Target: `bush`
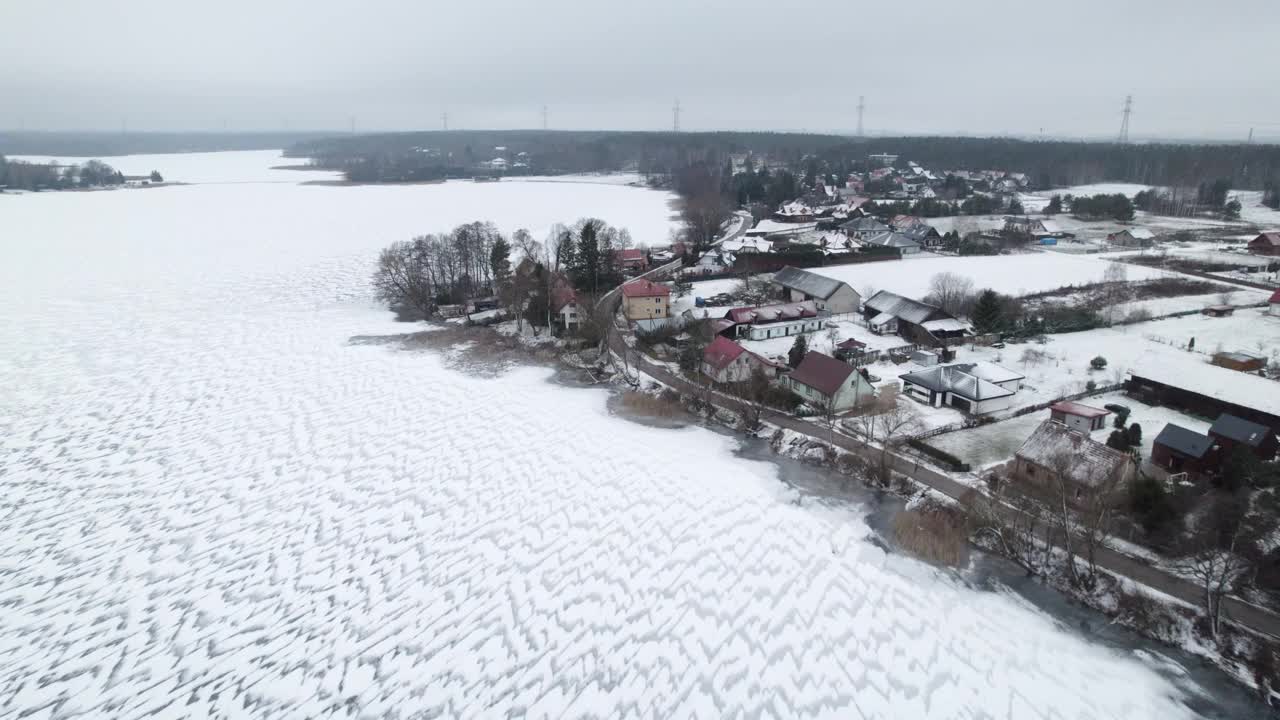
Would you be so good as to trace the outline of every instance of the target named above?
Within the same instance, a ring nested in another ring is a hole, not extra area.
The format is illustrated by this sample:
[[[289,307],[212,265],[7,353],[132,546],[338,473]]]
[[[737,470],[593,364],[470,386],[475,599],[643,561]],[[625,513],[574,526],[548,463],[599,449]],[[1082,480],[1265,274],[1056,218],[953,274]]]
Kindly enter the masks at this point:
[[[1095,391],[1097,387],[1097,383],[1093,380],[1089,380],[1086,384],[1086,390],[1090,392]]]
[[[1100,370],[1104,369],[1107,365],[1107,360],[1101,356],[1097,356],[1090,361],[1091,367],[1095,370]]]
[[[953,512],[942,508],[927,507],[900,512],[893,519],[894,536],[899,545],[917,556],[940,565],[959,567],[964,560],[968,541],[968,534],[963,519]]]
[[[952,472],[966,472],[970,470],[970,466],[959,458],[945,451],[913,438],[907,441],[908,445],[943,465],[948,467]]]

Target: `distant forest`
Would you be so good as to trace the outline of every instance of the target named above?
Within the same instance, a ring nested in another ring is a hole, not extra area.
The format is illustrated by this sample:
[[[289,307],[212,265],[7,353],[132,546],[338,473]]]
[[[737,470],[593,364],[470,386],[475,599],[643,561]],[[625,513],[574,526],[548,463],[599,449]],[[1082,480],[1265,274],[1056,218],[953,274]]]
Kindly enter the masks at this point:
[[[1106,181],[1131,182],[1152,185],[1196,186],[1205,180],[1229,178],[1233,188],[1260,189],[1280,179],[1280,145],[1210,144],[1134,144],[957,137],[898,137],[852,138],[846,136],[747,132],[716,132],[437,131],[334,137],[304,141],[287,148],[287,156],[309,158],[320,167],[347,171],[352,180],[380,182],[471,176],[497,153],[509,158],[524,152],[522,167],[508,167],[504,174],[547,174],[628,170],[653,175],[669,175],[693,164],[725,167],[731,156],[749,152],[757,158],[810,177],[864,170],[868,153],[891,153],[934,170],[1002,170],[1027,174],[1035,188],[1041,189]]]
[[[105,156],[191,152],[280,149],[302,141],[318,138],[332,133],[314,132],[110,132],[10,131],[0,130],[0,155]]]

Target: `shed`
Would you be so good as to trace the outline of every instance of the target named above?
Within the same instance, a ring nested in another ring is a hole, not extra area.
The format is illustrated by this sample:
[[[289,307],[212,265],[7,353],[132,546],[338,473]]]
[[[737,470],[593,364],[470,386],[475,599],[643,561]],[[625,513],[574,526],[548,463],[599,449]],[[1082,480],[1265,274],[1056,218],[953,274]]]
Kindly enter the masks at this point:
[[[1219,352],[1213,355],[1212,364],[1222,367],[1243,372],[1255,372],[1263,369],[1267,362],[1266,358],[1239,351]]]
[[[1110,411],[1075,402],[1063,401],[1055,404],[1050,407],[1051,414],[1050,419],[1059,422],[1076,431],[1087,433],[1105,428],[1105,418],[1109,415]]]
[[[1199,474],[1212,470],[1216,464],[1214,460],[1216,447],[1213,438],[1171,423],[1165,426],[1154,440],[1151,461],[1155,465],[1171,473],[1185,472]]]
[[[1263,461],[1273,459],[1277,450],[1277,437],[1270,428],[1224,412],[1213,424],[1208,431],[1228,455],[1235,447],[1242,446],[1247,448]]]

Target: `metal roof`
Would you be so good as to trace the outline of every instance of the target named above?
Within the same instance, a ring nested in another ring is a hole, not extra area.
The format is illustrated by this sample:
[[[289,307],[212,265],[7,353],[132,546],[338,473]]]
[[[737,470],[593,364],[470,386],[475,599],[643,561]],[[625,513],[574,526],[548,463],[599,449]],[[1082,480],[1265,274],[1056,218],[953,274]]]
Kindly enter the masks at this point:
[[[825,300],[831,297],[843,286],[848,286],[842,281],[789,266],[778,271],[773,278],[773,283],[780,285],[785,288],[797,291],[809,296]]]
[[[811,351],[806,354],[800,364],[790,375],[791,380],[811,387],[828,397],[834,395],[855,370],[853,366],[819,352]]]
[[[902,248],[919,247],[919,243],[899,232],[883,232],[878,234],[862,239],[863,243],[882,247],[897,248]]]
[[[704,350],[704,361],[718,370],[723,370],[746,351],[742,346],[722,336],[717,336]]]
[[[1050,407],[1051,411],[1055,411],[1076,416],[1090,418],[1102,417],[1110,414],[1110,411],[1075,402],[1067,401],[1063,401],[1054,404]]]
[[[935,392],[950,392],[972,401],[979,401],[1014,395],[1015,391],[1004,388],[972,372],[973,364],[958,364],[954,365],[937,366],[899,376],[905,382],[924,387]]]
[[[935,316],[950,317],[938,307],[898,295],[892,292],[881,290],[865,301],[865,306],[880,313],[889,314],[918,325],[935,318]]]
[[[1254,447],[1258,446],[1270,435],[1270,430],[1262,425],[1245,420],[1236,416],[1224,413],[1220,415],[1210,428],[1208,432]]]
[[[1166,447],[1193,458],[1202,458],[1213,445],[1212,439],[1207,436],[1169,422],[1162,430],[1154,440],[1154,444]]]

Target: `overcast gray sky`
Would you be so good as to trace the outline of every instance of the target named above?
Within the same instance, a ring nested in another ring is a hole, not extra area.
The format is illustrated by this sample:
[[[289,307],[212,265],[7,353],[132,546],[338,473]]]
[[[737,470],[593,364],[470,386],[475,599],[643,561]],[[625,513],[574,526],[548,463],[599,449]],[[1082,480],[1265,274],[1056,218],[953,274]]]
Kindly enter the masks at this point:
[[[1133,136],[1243,138],[1254,125],[1258,135],[1280,138],[1280,91],[1277,87],[1280,0],[1074,0],[1066,2],[983,0],[712,0],[589,1],[585,0],[223,0],[200,2],[177,0],[0,0],[0,127],[36,129],[117,129],[126,121],[130,130],[346,128],[353,114],[360,130],[436,129],[445,110],[454,128],[539,128],[545,103],[552,128],[669,129],[673,100],[680,98],[684,129],[853,130],[859,94],[867,97],[866,126],[869,132],[1108,136],[1118,132],[1123,97],[1134,94]]]

